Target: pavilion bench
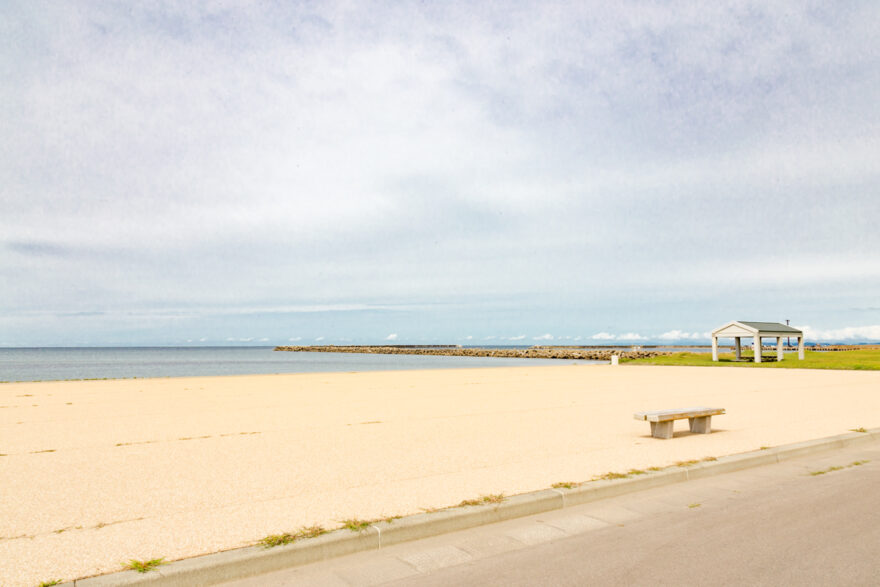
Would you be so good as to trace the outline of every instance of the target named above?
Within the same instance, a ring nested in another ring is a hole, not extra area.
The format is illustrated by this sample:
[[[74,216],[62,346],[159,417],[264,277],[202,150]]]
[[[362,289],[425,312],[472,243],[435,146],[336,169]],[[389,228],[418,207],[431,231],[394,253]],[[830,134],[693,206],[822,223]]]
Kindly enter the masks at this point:
[[[650,422],[652,437],[666,439],[673,437],[673,425],[675,420],[687,418],[689,422],[690,431],[694,433],[711,434],[711,416],[725,414],[725,408],[691,407],[693,408],[639,412],[634,414],[635,420],[646,420]]]

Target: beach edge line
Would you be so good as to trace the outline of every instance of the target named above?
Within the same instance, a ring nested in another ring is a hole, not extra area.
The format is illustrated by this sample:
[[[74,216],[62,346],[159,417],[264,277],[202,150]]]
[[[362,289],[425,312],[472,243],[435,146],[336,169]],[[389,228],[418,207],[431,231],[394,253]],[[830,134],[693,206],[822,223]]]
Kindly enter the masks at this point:
[[[250,577],[368,550],[377,550],[387,546],[596,501],[644,490],[781,462],[794,458],[837,449],[880,439],[880,427],[861,432],[855,432],[729,455],[685,466],[676,465],[630,478],[592,481],[570,489],[546,489],[508,496],[499,504],[454,507],[433,512],[415,514],[387,522],[374,522],[366,529],[355,532],[344,529],[338,529],[318,537],[271,548],[249,546],[173,561],[145,574],[127,570],[64,582],[59,587],[103,587],[123,585],[152,585],[164,587],[184,587],[215,584]]]

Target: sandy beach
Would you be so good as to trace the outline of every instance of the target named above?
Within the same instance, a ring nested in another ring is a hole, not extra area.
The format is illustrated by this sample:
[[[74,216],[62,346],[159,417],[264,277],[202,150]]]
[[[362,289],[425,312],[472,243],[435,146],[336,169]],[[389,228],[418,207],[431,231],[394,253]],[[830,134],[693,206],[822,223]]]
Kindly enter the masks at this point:
[[[316,523],[332,529],[343,519],[405,515],[491,493],[512,494],[545,488],[559,481],[584,481],[606,472],[666,465],[682,460],[729,454],[880,426],[880,372],[583,365],[358,373],[272,375],[0,384],[0,584],[17,586],[120,570],[124,560],[163,557],[170,560],[247,545],[267,535]],[[631,418],[634,411],[693,406],[724,406],[728,414],[713,419],[713,435],[690,435],[679,421],[674,440],[651,439],[648,424]]]

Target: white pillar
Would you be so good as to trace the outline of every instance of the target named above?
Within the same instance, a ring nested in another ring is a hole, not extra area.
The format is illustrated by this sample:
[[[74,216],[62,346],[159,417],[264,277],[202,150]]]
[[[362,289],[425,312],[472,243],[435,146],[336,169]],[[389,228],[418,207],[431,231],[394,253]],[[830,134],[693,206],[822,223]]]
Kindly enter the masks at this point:
[[[804,358],[804,338],[802,333],[798,338],[798,358],[801,360],[805,359]]]
[[[718,338],[714,336],[712,338],[712,360],[714,361],[718,361]]]
[[[735,337],[735,356],[737,360],[741,360],[741,337]]]
[[[777,361],[782,361],[784,357],[783,344],[783,338],[781,337],[777,337]]]
[[[754,351],[755,355],[754,362],[758,363],[762,363],[762,354],[761,339],[759,335],[754,335]]]

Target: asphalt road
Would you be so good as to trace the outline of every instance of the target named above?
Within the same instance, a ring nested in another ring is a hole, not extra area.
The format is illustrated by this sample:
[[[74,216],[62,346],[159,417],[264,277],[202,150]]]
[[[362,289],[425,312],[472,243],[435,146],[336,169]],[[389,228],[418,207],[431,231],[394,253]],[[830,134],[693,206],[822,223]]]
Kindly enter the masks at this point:
[[[785,462],[643,492],[340,558],[232,583],[238,587],[265,585],[392,585],[397,586],[500,585],[880,585],[880,442],[869,443]]]

